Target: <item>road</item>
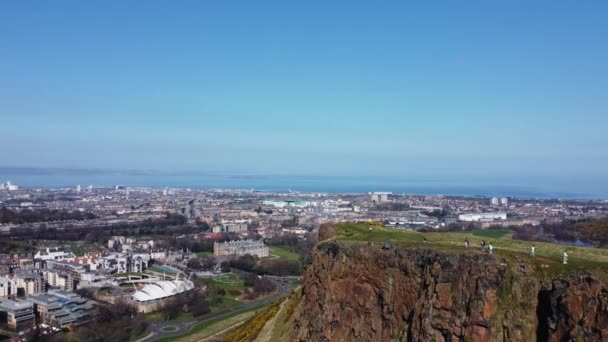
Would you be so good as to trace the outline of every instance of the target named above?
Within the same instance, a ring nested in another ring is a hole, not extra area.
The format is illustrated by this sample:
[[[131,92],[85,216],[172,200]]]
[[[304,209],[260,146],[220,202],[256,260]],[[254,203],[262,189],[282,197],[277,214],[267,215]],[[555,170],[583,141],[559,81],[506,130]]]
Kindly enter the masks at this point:
[[[150,334],[135,342],[149,342],[160,338],[169,337],[178,337],[188,332],[192,326],[223,316],[236,312],[242,311],[261,305],[270,303],[282,297],[287,295],[293,290],[292,286],[286,285],[276,282],[275,283],[279,290],[275,294],[237,306],[203,316],[195,320],[184,322],[148,322]],[[171,331],[164,331],[167,329],[175,329]]]

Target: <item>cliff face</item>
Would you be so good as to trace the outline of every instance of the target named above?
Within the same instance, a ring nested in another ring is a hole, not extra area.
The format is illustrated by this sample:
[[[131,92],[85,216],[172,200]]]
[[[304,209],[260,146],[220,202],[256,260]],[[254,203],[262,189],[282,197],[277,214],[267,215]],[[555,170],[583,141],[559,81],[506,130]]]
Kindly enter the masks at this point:
[[[425,248],[394,248],[387,251],[362,243],[340,243],[331,241],[319,244],[313,254],[313,260],[306,272],[302,289],[303,298],[295,312],[292,340],[307,341],[564,341],[572,340],[591,341],[608,341],[608,290],[604,284],[589,275],[570,279],[560,279],[547,286],[534,277],[520,275],[501,259],[487,255],[441,251]]]

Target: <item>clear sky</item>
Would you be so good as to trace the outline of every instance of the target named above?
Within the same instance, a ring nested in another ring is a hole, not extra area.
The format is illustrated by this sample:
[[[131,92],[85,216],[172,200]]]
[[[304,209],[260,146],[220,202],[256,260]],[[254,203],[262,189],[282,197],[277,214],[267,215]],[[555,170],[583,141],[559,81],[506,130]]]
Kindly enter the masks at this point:
[[[152,169],[167,171],[199,171],[316,175],[366,175],[494,177],[556,177],[566,181],[582,177],[608,183],[608,1],[420,1],[418,5],[403,1],[350,1],[0,1],[0,145],[2,166]]]

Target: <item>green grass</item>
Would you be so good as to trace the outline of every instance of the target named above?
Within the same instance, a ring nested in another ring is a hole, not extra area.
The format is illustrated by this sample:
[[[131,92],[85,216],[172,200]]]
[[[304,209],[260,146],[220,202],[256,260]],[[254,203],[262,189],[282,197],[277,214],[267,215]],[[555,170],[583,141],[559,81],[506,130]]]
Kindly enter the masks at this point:
[[[202,257],[207,256],[212,256],[214,255],[213,251],[204,251],[196,253],[197,255]]]
[[[482,238],[491,239],[500,239],[507,236],[508,235],[513,233],[513,231],[509,229],[506,229],[502,230],[474,230],[470,232],[463,232],[465,233],[469,233]]]
[[[487,243],[492,242],[494,249],[494,255],[507,257],[517,263],[515,257],[524,259],[528,262],[538,265],[538,269],[543,265],[549,265],[544,270],[548,273],[559,273],[602,268],[608,268],[608,250],[604,249],[569,246],[550,243],[512,240],[512,232],[508,230],[500,231],[495,230],[463,232],[437,232],[423,233],[394,229],[375,227],[370,231],[368,225],[362,224],[345,223],[337,225],[335,240],[352,241],[391,242],[411,246],[425,246],[441,249],[449,249],[462,252],[481,253],[479,245],[484,239]],[[567,250],[569,257],[569,265],[561,265],[563,250]],[[527,256],[533,242],[536,246],[536,258],[531,258]],[[469,240],[471,246],[465,250],[463,242],[465,238]],[[423,242],[425,237],[428,243]]]
[[[185,333],[181,335],[177,336],[167,337],[156,340],[154,342],[171,342],[175,341],[179,338],[188,336],[203,331],[212,325],[227,319],[244,313],[261,310],[270,304],[260,304],[262,305],[255,306],[251,308],[232,312],[225,315],[220,316],[205,322],[197,324],[192,327]]]
[[[158,311],[154,312],[152,312],[144,314],[144,318],[149,321],[160,322],[169,322],[167,323],[176,322],[186,322],[191,321],[195,319],[191,313],[182,312],[176,317],[170,320],[165,320],[162,313]]]
[[[77,256],[83,256],[84,254],[84,252],[82,248],[78,246],[72,246],[70,249],[73,254]]]
[[[211,298],[211,301],[213,304],[211,308],[212,312],[216,312],[243,304],[243,302],[236,299],[234,297],[227,293],[226,295],[222,296],[216,296]],[[214,298],[218,298],[221,299],[217,302],[219,303],[214,303]]]
[[[359,241],[382,242],[423,242],[424,236],[419,233],[407,230],[393,229],[389,229],[377,226],[370,226],[365,224],[358,224],[346,223],[337,225],[335,240]],[[372,227],[372,230],[368,229]]]
[[[206,280],[206,283],[212,285],[225,289],[226,291],[231,290],[237,290],[241,291],[245,289],[244,282],[238,275],[232,273],[228,273],[225,277],[213,279]]]
[[[164,332],[172,332],[177,330],[177,327],[173,326],[168,326],[164,328],[161,330]]]
[[[282,258],[292,261],[299,261],[300,259],[300,255],[294,252],[290,247],[282,246],[271,246],[269,247],[270,251],[270,255],[275,257]]]
[[[146,269],[147,270],[152,271],[160,273],[175,273],[170,271],[164,270],[155,266],[151,266]]]

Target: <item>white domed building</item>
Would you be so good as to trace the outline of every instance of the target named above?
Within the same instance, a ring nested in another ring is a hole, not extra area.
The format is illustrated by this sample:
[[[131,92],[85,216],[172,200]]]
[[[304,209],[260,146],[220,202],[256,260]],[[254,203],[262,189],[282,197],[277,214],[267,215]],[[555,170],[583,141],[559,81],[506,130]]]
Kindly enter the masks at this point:
[[[132,296],[133,301],[142,303],[157,301],[166,298],[191,290],[195,287],[193,282],[189,280],[166,280],[164,281],[159,281],[154,283],[148,284],[141,289],[136,291]]]

